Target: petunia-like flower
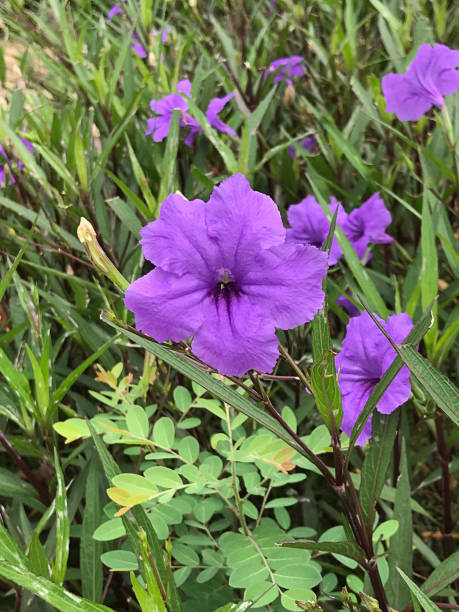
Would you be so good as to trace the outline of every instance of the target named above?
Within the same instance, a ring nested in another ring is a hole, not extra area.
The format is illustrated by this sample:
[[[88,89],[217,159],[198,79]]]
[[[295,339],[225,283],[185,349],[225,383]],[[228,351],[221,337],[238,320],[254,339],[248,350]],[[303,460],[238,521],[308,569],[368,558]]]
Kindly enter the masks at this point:
[[[454,94],[459,88],[459,72],[456,68],[459,64],[459,51],[451,49],[445,45],[437,43],[433,46],[426,43],[420,47],[416,56],[408,68],[405,74],[390,73],[382,78],[382,88],[386,103],[386,112],[395,113],[398,119],[404,121],[413,121],[418,119],[423,115],[433,106],[442,107],[444,103],[444,95]]]
[[[366,252],[370,243],[377,243],[379,244],[390,243],[394,240],[391,236],[385,233],[386,228],[391,222],[391,215],[380,196],[377,191],[357,209],[354,210],[339,224],[354,247],[360,259],[364,259],[365,253],[367,253],[366,262],[371,258],[371,253]]]
[[[336,366],[339,371],[339,386],[342,394],[343,418],[340,428],[349,436],[371,393],[396,356],[396,352],[366,311],[358,316],[350,319],[342,345],[342,349],[335,359]],[[387,389],[377,405],[377,410],[383,414],[389,414],[409,399],[411,390],[409,369],[404,365]],[[398,344],[403,342],[412,329],[412,322],[407,312],[390,316],[386,322],[378,317],[376,317],[393,341]],[[371,416],[356,442],[361,446],[371,437]]]
[[[111,21],[116,15],[123,14],[124,10],[122,9],[118,3],[115,3],[109,11],[107,15],[107,21]],[[126,0],[122,0],[123,2]]]
[[[285,81],[287,85],[292,85],[292,77],[300,77],[304,75],[306,71],[304,63],[304,58],[300,56],[291,56],[293,57],[282,58],[272,61],[265,74],[266,79],[270,74],[275,73],[273,80],[274,83]]]
[[[236,132],[219,118],[218,114],[235,94],[233,92],[221,98],[216,97],[211,100],[209,104],[208,108],[206,112],[206,117],[212,127],[223,133],[227,133],[234,137],[237,137]]]
[[[195,133],[201,129],[196,120],[187,113],[188,107],[188,103],[182,96],[178,94],[171,94],[159,100],[151,99],[150,108],[158,116],[148,119],[147,130],[144,135],[153,134],[153,140],[158,143],[166,138],[169,132],[173,111],[180,110],[180,126],[190,128],[190,132],[185,140],[186,144],[191,145]],[[177,83],[177,91],[183,93],[188,97],[191,97],[191,82],[187,79],[183,79]]]
[[[304,244],[309,244],[321,248],[325,242],[330,230],[330,223],[327,218],[321,207],[314,196],[308,196],[299,203],[290,206],[287,211],[287,217],[292,229],[287,229],[287,236],[289,240]],[[332,196],[331,198],[330,209],[333,215],[338,205],[337,224],[342,226],[347,216],[341,204]],[[343,254],[335,237],[333,239],[329,255],[329,265],[334,266]]]
[[[147,57],[147,52],[142,44],[138,35],[136,31],[134,31],[132,35],[132,41],[134,41],[130,44],[130,48],[137,54],[137,56],[143,59]]]
[[[143,255],[157,267],[130,285],[125,294],[125,306],[135,314],[136,327],[160,342],[170,339],[177,342],[194,335],[192,349],[195,355],[224,374],[241,376],[251,369],[272,372],[278,357],[278,343],[274,328],[293,328],[311,320],[323,303],[322,281],[327,271],[327,255],[314,247],[285,242],[285,231],[278,208],[271,198],[250,188],[248,180],[242,174],[236,174],[215,187],[207,203],[197,199],[189,201],[176,192],[163,201],[159,218],[141,229]]]
[[[345,309],[350,317],[354,317],[360,315],[361,310],[360,312],[359,308],[344,295],[340,295],[337,299],[335,304]]]
[[[310,153],[312,154],[315,141],[315,137],[316,136],[312,135],[303,140],[298,140],[297,144],[302,147]],[[289,155],[292,160],[295,158],[296,150],[294,146],[288,146],[287,149]]]
[[[0,188],[6,184],[6,166],[10,167],[10,172],[8,174],[8,184],[10,185],[16,182],[12,171],[14,171],[12,163],[7,154],[4,148],[0,144],[0,155],[4,158],[6,162],[4,165],[0,165]],[[28,151],[32,154],[34,153],[34,148],[31,142],[24,137],[20,137],[22,144],[26,147]],[[18,159],[17,164],[17,171],[19,172],[23,170],[24,166],[23,162]]]

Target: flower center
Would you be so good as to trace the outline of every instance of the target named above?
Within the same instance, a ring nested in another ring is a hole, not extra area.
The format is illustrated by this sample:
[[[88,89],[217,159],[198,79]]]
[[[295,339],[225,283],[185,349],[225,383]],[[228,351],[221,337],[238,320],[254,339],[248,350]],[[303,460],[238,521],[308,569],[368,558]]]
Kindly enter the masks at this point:
[[[216,301],[223,299],[228,302],[230,301],[231,297],[239,294],[239,290],[232,276],[230,271],[226,267],[221,269],[217,270],[219,277],[218,281],[213,291],[213,296]]]

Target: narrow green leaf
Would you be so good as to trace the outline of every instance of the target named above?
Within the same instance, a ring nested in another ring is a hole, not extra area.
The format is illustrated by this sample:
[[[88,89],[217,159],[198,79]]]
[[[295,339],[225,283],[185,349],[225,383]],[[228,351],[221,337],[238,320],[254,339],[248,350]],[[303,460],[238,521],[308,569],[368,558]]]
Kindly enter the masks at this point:
[[[11,564],[25,568],[29,566],[29,561],[13,538],[9,534],[5,527],[0,524],[0,558]]]
[[[58,455],[56,448],[54,454],[57,485],[55,501],[56,525],[56,549],[55,560],[53,564],[53,574],[55,579],[58,584],[62,584],[64,580],[67,568],[67,564],[69,553],[70,523],[67,506],[67,499],[65,482]]]
[[[30,569],[34,574],[50,579],[50,573],[47,555],[37,533],[33,532],[29,550],[29,561]]]
[[[93,454],[89,463],[89,469],[87,475],[86,485],[85,504],[83,515],[82,528],[80,544],[80,559],[82,592],[84,597],[98,602],[101,598],[103,585],[103,570],[100,558],[103,551],[102,543],[93,538],[93,534],[100,522],[101,510],[99,486],[100,463],[97,455]]]
[[[393,447],[399,415],[397,410],[390,415],[382,415],[376,411],[373,417],[372,426],[372,439],[370,440],[369,447],[362,469],[361,485],[359,494],[362,507],[367,519],[367,524],[373,526],[374,509],[383,487],[386,474],[393,452]]]
[[[34,222],[27,235],[24,243],[16,257],[15,257],[14,261],[5,274],[0,283],[0,301],[1,301],[14,273],[22,258],[27,248],[35,230],[36,225],[38,220],[38,215],[37,215]]]
[[[161,179],[158,196],[158,202],[162,203],[168,195],[174,191],[176,172],[177,155],[179,144],[179,126],[180,112],[174,109],[171,120],[161,169]]]
[[[28,345],[25,345],[32,367],[34,376],[36,400],[42,419],[44,420],[49,411],[49,381],[45,381],[40,365],[38,361]]]
[[[423,584],[421,588],[423,592],[431,596],[434,595],[459,578],[459,551],[457,551],[439,564],[434,570]]]
[[[433,228],[431,210],[431,203],[433,206],[434,201],[429,190],[425,186],[423,197],[423,202],[421,226],[421,248],[422,256],[421,277],[420,281],[421,287],[421,292],[422,308],[425,309],[436,297],[438,293],[438,256],[435,241],[435,233]],[[435,300],[432,311],[433,317],[433,324],[431,328],[427,333],[424,339],[429,356],[431,355],[436,342],[438,329],[437,318],[437,311],[438,305]]]
[[[441,609],[427,597],[411,579],[403,572],[401,568],[397,568],[398,572],[408,587],[410,591],[418,601],[424,611],[425,612],[441,612]]]
[[[399,525],[397,536],[390,540],[388,561],[389,565],[389,580],[387,586],[388,595],[391,602],[392,606],[399,610],[403,609],[408,603],[410,599],[409,591],[406,586],[397,574],[396,570],[401,569],[411,575],[412,571],[412,560],[413,556],[412,545],[412,535],[413,531],[412,516],[410,505],[410,483],[409,479],[407,453],[405,440],[403,440],[402,446],[400,466],[400,475],[397,482],[394,508],[393,519],[398,521]]]
[[[69,612],[115,612],[114,610],[106,606],[94,603],[83,599],[74,594],[69,592],[62,587],[51,581],[43,577],[36,575],[24,568],[5,561],[0,561],[0,576],[18,585],[35,594],[58,610]]]

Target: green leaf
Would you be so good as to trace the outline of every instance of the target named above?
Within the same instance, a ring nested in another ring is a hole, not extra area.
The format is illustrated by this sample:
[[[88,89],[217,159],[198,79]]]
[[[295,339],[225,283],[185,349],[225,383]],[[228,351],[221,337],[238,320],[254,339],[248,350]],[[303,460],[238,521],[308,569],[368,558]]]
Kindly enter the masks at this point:
[[[301,539],[292,541],[279,542],[278,545],[284,547],[291,548],[295,548],[307,550],[313,550],[338,554],[348,557],[360,563],[363,563],[363,559],[362,552],[359,547],[351,542],[344,541],[330,542],[325,541],[317,542],[312,540]]]
[[[0,283],[0,303],[3,298],[5,292],[12,278],[14,273],[22,258],[27,248],[35,230],[36,225],[38,220],[38,215],[37,215],[34,222],[27,235],[25,241],[16,257],[4,276],[3,277]]]
[[[103,570],[100,558],[103,551],[103,547],[97,539],[93,537],[94,531],[99,523],[101,514],[99,485],[100,481],[100,463],[97,454],[93,453],[89,463],[89,468],[86,481],[85,498],[80,545],[80,559],[82,592],[84,597],[96,601],[101,599],[103,584]]]
[[[430,207],[436,202],[426,185],[424,189],[423,200],[421,228],[421,250],[422,256],[421,277],[420,282],[421,288],[422,308],[425,309],[433,300],[433,324],[424,339],[429,356],[431,355],[436,342],[438,329],[437,318],[437,310],[438,306],[436,301],[434,301],[438,293],[438,253],[435,242],[435,233],[433,227]]]
[[[372,439],[370,440],[369,447],[362,469],[361,485],[359,494],[362,507],[367,520],[367,524],[372,527],[375,507],[384,484],[386,474],[393,452],[393,448],[399,416],[398,410],[389,415],[383,415],[376,411],[373,416],[372,427]]]
[[[49,381],[45,380],[39,363],[29,346],[26,344],[25,346],[32,366],[35,384],[35,392],[37,403],[41,416],[44,421],[49,413]]]
[[[171,448],[174,443],[175,435],[175,430],[173,421],[167,417],[161,417],[155,424],[153,428],[153,441],[162,447]]]
[[[398,567],[397,568],[398,572],[408,587],[410,591],[414,596],[422,607],[425,612],[440,612],[441,609],[429,599],[417,585]]]
[[[114,610],[106,606],[94,603],[81,598],[53,582],[43,577],[34,574],[23,567],[16,566],[12,563],[0,561],[0,576],[30,591],[57,609],[67,612],[114,612]]]
[[[129,551],[121,550],[107,552],[101,555],[101,560],[104,565],[115,571],[129,571],[138,569],[138,561],[136,555]]]
[[[187,436],[180,440],[177,447],[178,452],[184,459],[190,463],[194,463],[197,459],[199,455],[199,443],[193,436]]]
[[[166,143],[166,146],[162,163],[161,174],[161,181],[158,196],[158,203],[162,203],[168,195],[172,193],[174,190],[176,171],[177,155],[179,143],[179,127],[180,111],[174,109],[173,111]]]
[[[124,473],[113,477],[112,482],[114,486],[127,491],[133,496],[140,495],[153,495],[157,493],[157,489],[150,480],[138,474]]]
[[[412,515],[410,505],[410,484],[408,470],[408,464],[406,446],[405,440],[403,440],[402,446],[400,466],[400,475],[397,482],[394,508],[393,519],[398,521],[399,527],[396,537],[390,539],[389,553],[388,560],[390,577],[386,587],[391,605],[400,610],[410,601],[409,591],[406,586],[397,574],[396,570],[403,570],[411,575],[412,571],[412,559],[413,555],[412,546],[412,534],[413,530],[412,519]]]
[[[459,578],[459,551],[457,551],[439,564],[434,570],[423,584],[421,588],[423,592],[431,596],[436,594],[454,581]]]
[[[92,536],[95,540],[102,541],[110,541],[121,537],[127,534],[123,524],[123,520],[119,517],[116,517],[105,522],[98,526],[94,532]]]
[[[148,438],[149,432],[149,421],[145,411],[141,406],[137,405],[131,405],[128,409],[126,415],[126,423],[128,431],[136,436],[143,438]]]
[[[174,542],[172,549],[172,556],[180,563],[187,566],[195,566],[199,565],[200,560],[198,555],[191,547],[184,544]]]
[[[29,566],[29,561],[13,538],[9,534],[3,525],[0,525],[0,557],[8,563],[25,568]]]
[[[156,485],[169,489],[170,488],[175,488],[183,486],[182,480],[176,471],[172,470],[172,469],[160,466],[157,466],[146,469],[144,473],[146,478],[150,481]]]
[[[34,532],[30,543],[29,554],[29,566],[31,571],[35,574],[50,579],[50,573],[47,556],[43,546],[40,541],[38,534]]]
[[[59,461],[57,450],[55,448],[54,455],[57,485],[55,501],[56,525],[56,550],[54,563],[52,565],[54,578],[58,584],[62,584],[64,580],[67,568],[67,562],[69,554],[70,523],[67,506],[67,497],[64,476]]]

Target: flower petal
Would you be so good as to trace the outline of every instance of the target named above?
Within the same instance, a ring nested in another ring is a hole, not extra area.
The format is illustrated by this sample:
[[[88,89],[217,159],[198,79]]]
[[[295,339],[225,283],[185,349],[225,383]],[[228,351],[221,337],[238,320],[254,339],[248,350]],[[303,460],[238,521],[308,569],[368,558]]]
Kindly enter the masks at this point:
[[[384,97],[386,101],[386,112],[391,113],[395,113],[398,119],[402,121],[408,120],[413,121],[417,120],[427,112],[432,106],[432,102],[417,90],[414,90],[411,84],[406,80],[405,75],[391,73],[382,77],[382,88]]]
[[[141,229],[141,243],[144,256],[151,262],[169,272],[180,274],[192,273],[202,278],[214,277],[215,271],[219,266],[215,264],[217,251],[215,243],[208,238],[205,220],[206,204],[200,200],[187,201],[181,194],[170,194],[162,204],[159,218]]]
[[[208,108],[206,112],[206,117],[212,127],[218,130],[223,133],[227,133],[235,137],[237,136],[235,131],[218,117],[218,113],[222,110],[229,100],[234,96],[234,92],[233,92],[221,98],[216,97],[212,99],[209,104]]]
[[[133,282],[126,291],[124,300],[127,308],[135,313],[135,321],[137,329],[151,336],[158,342],[163,342],[170,339],[176,342],[187,338],[199,328],[204,318],[202,306],[208,295],[207,285],[193,275],[176,276],[157,268]]]
[[[285,238],[285,231],[279,211],[273,200],[265,194],[252,190],[248,181],[242,174],[235,174],[215,187],[209,200],[206,211],[206,220],[209,236],[218,242],[223,264],[230,269],[234,268],[237,261],[248,260],[252,254],[282,243]],[[245,255],[240,257],[244,251]]]
[[[284,329],[294,328],[312,319],[318,310],[323,306],[324,294],[322,290],[322,282],[328,269],[327,254],[312,246],[292,243],[284,243],[283,245],[264,251],[247,271],[241,282],[244,294],[250,297],[273,323],[277,327]]]
[[[220,300],[209,299],[204,306],[205,321],[201,327],[196,333],[192,345],[193,353],[206,363],[217,369],[220,373],[232,376],[243,376],[249,369],[254,369],[264,372],[272,372],[278,357],[278,342],[273,324],[268,320],[254,302],[244,296],[233,296],[231,300],[220,299]]]

